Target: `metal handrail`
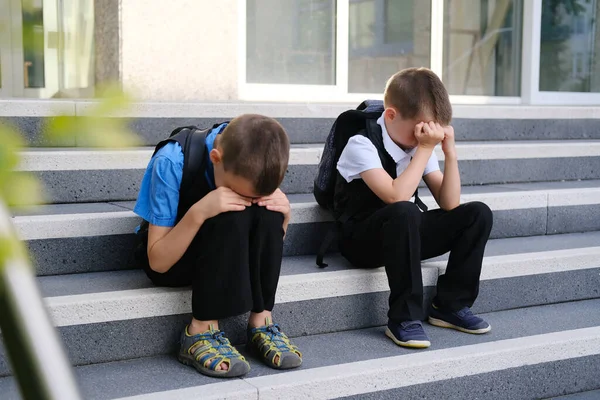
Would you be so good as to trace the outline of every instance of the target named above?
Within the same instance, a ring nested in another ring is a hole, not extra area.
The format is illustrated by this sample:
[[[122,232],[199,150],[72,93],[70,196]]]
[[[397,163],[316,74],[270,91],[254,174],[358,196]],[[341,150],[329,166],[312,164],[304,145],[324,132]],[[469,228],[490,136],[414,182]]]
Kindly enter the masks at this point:
[[[8,358],[24,399],[39,400],[77,400],[81,398],[72,370],[61,341],[44,305],[33,271],[26,257],[15,252],[0,266],[0,326]],[[0,202],[0,242],[9,243],[16,238],[10,215],[5,205]]]

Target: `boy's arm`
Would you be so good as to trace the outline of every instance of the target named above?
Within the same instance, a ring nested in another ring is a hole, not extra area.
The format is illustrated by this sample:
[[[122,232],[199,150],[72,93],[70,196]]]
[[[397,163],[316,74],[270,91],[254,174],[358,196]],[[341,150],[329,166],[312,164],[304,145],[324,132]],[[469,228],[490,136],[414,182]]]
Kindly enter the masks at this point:
[[[433,150],[433,147],[429,148],[419,145],[417,150],[406,170],[395,179],[392,179],[390,175],[382,168],[374,169],[366,171],[360,174],[362,179],[373,192],[383,201],[387,204],[403,201],[408,201],[414,194],[423,175],[425,168]]]
[[[361,173],[361,177],[370,189],[383,201],[388,204],[400,201],[408,201],[414,194],[423,175],[425,169],[435,147],[443,138],[443,133],[442,128],[439,124],[429,123],[418,123],[415,128],[415,136],[419,143],[418,147],[411,161],[406,170],[395,179],[392,179],[384,169],[372,169]]]
[[[153,225],[149,226],[147,253],[151,269],[160,273],[166,272],[182,257],[202,225],[206,220],[224,212],[233,211],[241,211],[251,205],[250,201],[227,188],[222,187],[213,191],[193,205],[175,227],[164,227]]]
[[[460,202],[461,188],[461,184],[457,158],[455,144],[453,127],[448,126],[444,128],[444,139],[442,142],[442,148],[445,158],[443,175],[440,171],[433,172],[425,176],[424,179],[440,208],[447,211],[451,210],[459,206]]]

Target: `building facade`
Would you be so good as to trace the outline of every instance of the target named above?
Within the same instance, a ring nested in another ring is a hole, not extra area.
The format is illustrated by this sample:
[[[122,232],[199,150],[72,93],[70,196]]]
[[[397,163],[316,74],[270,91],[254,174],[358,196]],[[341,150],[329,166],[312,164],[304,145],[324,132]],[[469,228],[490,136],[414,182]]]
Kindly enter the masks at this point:
[[[147,101],[233,101],[338,102],[355,101],[368,97],[380,97],[387,77],[401,69],[414,66],[429,67],[442,77],[455,104],[517,104],[600,105],[600,49],[597,19],[600,8],[596,0],[177,0],[0,0],[0,98],[90,98],[106,83],[117,82],[137,99]]]

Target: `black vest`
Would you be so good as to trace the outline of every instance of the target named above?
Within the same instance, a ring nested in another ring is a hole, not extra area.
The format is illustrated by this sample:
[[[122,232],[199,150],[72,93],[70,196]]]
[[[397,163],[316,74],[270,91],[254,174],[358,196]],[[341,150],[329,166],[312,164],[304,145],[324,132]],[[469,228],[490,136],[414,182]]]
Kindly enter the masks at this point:
[[[370,189],[362,179],[356,179],[348,183],[337,171],[337,176],[334,197],[334,208],[333,210],[335,219],[343,224],[352,220],[361,220],[366,218],[378,210],[384,207],[385,203]],[[397,176],[396,163],[386,150],[383,142],[382,129],[375,119],[368,119],[366,128],[358,133],[368,138],[376,148],[384,169],[394,180]],[[419,198],[417,189],[414,194],[416,204],[423,211],[427,211],[427,207]]]
[[[379,209],[386,205],[366,184],[362,179],[356,179],[348,183],[337,171],[337,175],[334,198],[334,207],[333,211],[336,220],[342,223],[352,220],[361,220],[367,217]],[[397,176],[396,167],[396,163],[386,150],[383,143],[382,130],[375,119],[367,120],[367,128],[362,130],[358,134],[365,136],[371,141],[377,150],[384,169],[394,180]]]

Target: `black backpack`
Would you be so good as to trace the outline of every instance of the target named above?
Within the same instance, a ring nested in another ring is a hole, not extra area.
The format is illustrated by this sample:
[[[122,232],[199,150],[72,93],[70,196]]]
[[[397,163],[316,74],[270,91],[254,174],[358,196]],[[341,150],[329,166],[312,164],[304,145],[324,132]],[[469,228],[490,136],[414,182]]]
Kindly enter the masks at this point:
[[[318,168],[318,172],[314,182],[314,196],[318,204],[322,207],[333,212],[334,191],[337,177],[337,164],[343,150],[351,137],[357,134],[362,130],[367,128],[367,120],[376,120],[380,117],[384,110],[383,102],[379,100],[365,100],[354,110],[349,110],[338,116],[331,129],[326,141]]]
[[[318,204],[329,211],[334,211],[334,200],[337,177],[338,177],[337,164],[343,150],[351,137],[363,132],[374,144],[378,151],[384,169],[394,178],[396,177],[396,165],[392,158],[388,155],[384,148],[380,129],[376,122],[385,110],[382,100],[364,100],[356,109],[347,111],[339,115],[332,127],[326,141],[319,165],[317,175],[314,182],[313,194]],[[343,214],[337,218],[334,227],[328,232],[321,245],[317,255],[317,265],[322,268],[328,266],[323,261],[324,255],[331,245],[338,233],[340,223],[344,223],[361,210],[345,210]],[[418,198],[418,188],[414,195],[416,203],[422,211],[427,211],[427,206]]]

